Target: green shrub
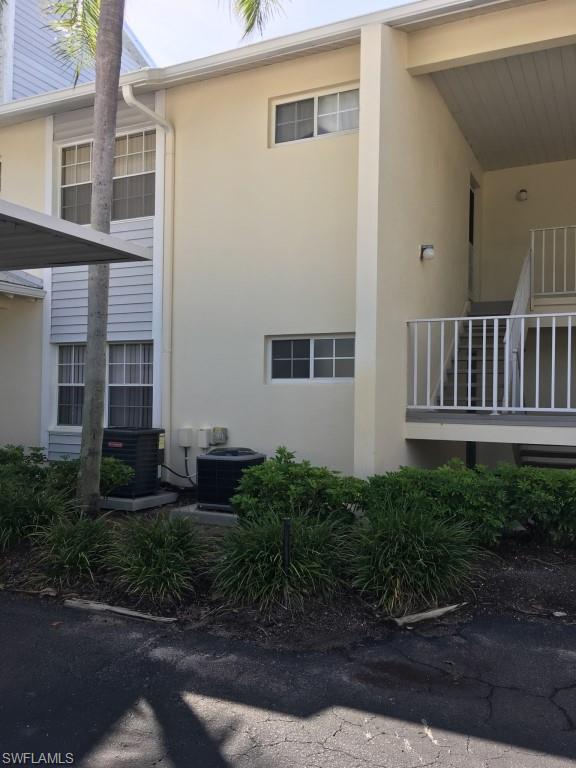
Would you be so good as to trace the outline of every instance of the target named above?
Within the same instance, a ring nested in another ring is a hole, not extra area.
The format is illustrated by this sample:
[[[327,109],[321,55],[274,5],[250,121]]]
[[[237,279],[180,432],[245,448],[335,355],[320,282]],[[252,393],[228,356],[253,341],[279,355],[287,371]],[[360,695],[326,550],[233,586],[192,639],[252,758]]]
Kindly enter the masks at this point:
[[[254,605],[266,610],[276,603],[301,605],[306,597],[327,595],[334,591],[341,582],[340,571],[340,534],[337,522],[311,517],[295,517],[292,521],[290,564],[285,573],[282,560],[283,520],[274,510],[256,517],[241,519],[240,524],[227,533],[222,543],[221,554],[214,566],[214,590],[231,603]]]
[[[66,508],[66,503],[60,494],[51,493],[46,489],[47,463],[41,450],[37,448],[26,450],[20,446],[8,445],[0,448],[0,552],[27,541],[40,525],[44,525]]]
[[[66,494],[71,497],[75,495],[79,468],[79,460],[74,459],[51,462],[48,469],[47,483],[52,490]],[[100,491],[102,496],[108,496],[116,489],[128,483],[134,475],[134,470],[123,462],[113,457],[103,457],[101,467]]]
[[[240,516],[248,518],[258,518],[266,515],[271,511],[281,516],[313,515],[322,519],[328,518],[351,524],[355,518],[354,513],[361,499],[364,483],[356,478],[344,477],[323,467],[314,467],[308,461],[296,462],[292,453],[280,447],[273,458],[244,472],[232,502]]]
[[[364,496],[364,506],[368,514],[378,513],[381,507],[396,503],[401,506],[404,499],[409,499],[412,507],[444,519],[454,519],[466,523],[470,528],[478,543],[485,546],[498,544],[505,530],[515,519],[515,509],[510,507],[506,486],[498,475],[483,468],[468,469],[460,462],[454,461],[444,467],[429,470],[409,467],[384,475],[371,478],[367,485]]]
[[[159,516],[152,518],[130,518],[116,526],[107,558],[107,563],[116,579],[116,583],[126,592],[141,599],[148,599],[157,604],[177,602],[188,592],[193,589],[193,577],[201,565],[203,552],[196,528],[189,520],[179,518],[171,519],[164,516]]]
[[[392,499],[382,504],[377,511],[359,521],[352,531],[348,546],[349,552],[348,563],[351,585],[363,594],[373,600],[390,615],[398,615],[436,605],[439,600],[447,598],[467,585],[475,559],[479,552],[473,543],[470,528],[463,522],[431,515],[421,508],[412,508],[410,497]]]
[[[40,561],[49,573],[63,583],[70,583],[83,578],[94,580],[94,572],[102,565],[109,539],[109,527],[105,517],[93,518],[80,514],[68,516],[59,515],[48,525],[38,530],[36,535],[40,548]]]
[[[518,468],[500,464],[495,473],[505,488],[512,515],[517,519],[530,525],[540,538],[559,544],[570,544],[576,542],[576,470],[552,469],[526,467]]]

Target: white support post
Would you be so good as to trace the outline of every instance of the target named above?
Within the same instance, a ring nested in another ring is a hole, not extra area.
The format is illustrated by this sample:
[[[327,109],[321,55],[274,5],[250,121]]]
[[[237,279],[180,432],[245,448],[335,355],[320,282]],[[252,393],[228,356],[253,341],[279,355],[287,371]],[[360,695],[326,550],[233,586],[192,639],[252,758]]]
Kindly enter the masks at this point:
[[[427,361],[426,384],[426,403],[427,407],[430,407],[431,379],[431,323],[432,322],[428,321],[427,326]]]
[[[568,316],[567,341],[567,408],[571,409],[571,379],[572,357],[572,316]]]
[[[493,413],[497,414],[498,408],[498,352],[499,354],[498,345],[498,331],[499,323],[498,318],[494,319],[493,342],[493,398],[492,396],[493,404]]]
[[[555,406],[555,402],[556,358],[556,317],[552,317],[552,327],[551,331],[552,335],[551,344],[551,397],[550,406],[553,410]]]
[[[541,325],[540,317],[537,317],[536,324],[536,350],[535,367],[536,365],[535,374],[535,407],[539,409],[540,397],[540,323]]]
[[[458,374],[458,361],[459,339],[459,324],[458,320],[455,320],[454,325],[454,377],[453,388],[454,386],[453,397],[453,404],[456,409],[457,406],[457,396]]]
[[[444,380],[445,362],[444,358],[445,354],[445,323],[442,319],[441,323],[440,350],[440,406],[443,407],[444,405]]]

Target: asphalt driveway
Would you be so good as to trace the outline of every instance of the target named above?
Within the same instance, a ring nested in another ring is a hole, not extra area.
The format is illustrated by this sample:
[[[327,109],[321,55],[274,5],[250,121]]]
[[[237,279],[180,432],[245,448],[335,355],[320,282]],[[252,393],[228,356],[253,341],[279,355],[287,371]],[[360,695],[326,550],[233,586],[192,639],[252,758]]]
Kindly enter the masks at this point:
[[[396,631],[389,639],[327,653],[274,651],[197,632],[76,612],[52,603],[0,593],[0,765],[35,764],[43,757],[86,768],[370,768],[479,767],[552,768],[576,765],[576,626],[485,616],[448,630]]]

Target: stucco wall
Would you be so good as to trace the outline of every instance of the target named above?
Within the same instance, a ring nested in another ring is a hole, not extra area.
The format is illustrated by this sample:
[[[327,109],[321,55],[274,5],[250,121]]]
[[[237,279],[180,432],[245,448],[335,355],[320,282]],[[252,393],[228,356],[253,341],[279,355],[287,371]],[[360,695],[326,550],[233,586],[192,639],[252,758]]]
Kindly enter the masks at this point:
[[[7,299],[0,294],[0,321],[0,445],[8,442],[27,445],[38,445],[40,437],[41,346],[42,342],[42,301],[32,301],[22,298]],[[44,204],[44,188],[45,124],[42,119],[7,128],[0,129],[0,161],[2,165],[2,186],[0,195],[9,201],[42,211]]]
[[[33,301],[23,298],[7,299],[0,294],[0,446],[9,443],[29,446],[38,445],[40,437],[40,416],[42,317],[42,301]]]
[[[0,196],[11,202],[23,205],[40,211],[44,210],[45,142],[45,120],[35,120],[12,126],[0,128],[0,161],[2,165],[2,181]]]
[[[373,304],[372,317],[369,305],[358,303],[357,332],[364,340],[359,346],[358,374],[356,382],[356,472],[363,474],[394,468],[411,460],[411,447],[403,438],[407,383],[407,341],[406,322],[411,318],[448,316],[462,313],[467,297],[469,183],[471,174],[481,183],[482,173],[470,149],[429,76],[414,78],[406,70],[406,34],[386,27],[373,27],[362,37],[366,47],[362,67],[364,95],[362,107],[381,96],[381,113],[370,118],[380,121],[380,160],[377,177],[379,200],[378,209],[373,212],[372,244],[359,234],[358,266],[368,300]],[[359,210],[374,193],[375,173],[369,147],[361,145]],[[434,244],[437,253],[433,260],[420,262],[420,244]],[[368,137],[369,125],[361,124],[361,142]],[[359,233],[366,222],[359,213]],[[367,292],[371,284],[377,285],[377,291]]]
[[[173,89],[167,92],[167,114],[176,126],[175,238],[173,327],[173,427],[228,426],[231,444],[248,446],[270,454],[282,443],[302,457],[345,471],[353,470],[353,383],[347,382],[320,383],[316,382],[267,383],[265,367],[265,338],[270,335],[345,333],[354,331],[355,261],[355,226],[357,183],[357,134],[336,135],[270,148],[269,139],[270,99],[356,82],[359,75],[359,48],[353,47]],[[174,461],[183,453],[175,448]]]
[[[507,300],[513,298],[523,261],[528,251],[529,243],[529,232],[531,228],[576,224],[576,212],[574,206],[574,180],[576,176],[576,160],[528,166],[485,173],[483,189],[484,212],[482,230],[482,252],[480,266],[482,293],[482,300]],[[527,189],[529,199],[525,202],[517,202],[516,195],[520,189]]]

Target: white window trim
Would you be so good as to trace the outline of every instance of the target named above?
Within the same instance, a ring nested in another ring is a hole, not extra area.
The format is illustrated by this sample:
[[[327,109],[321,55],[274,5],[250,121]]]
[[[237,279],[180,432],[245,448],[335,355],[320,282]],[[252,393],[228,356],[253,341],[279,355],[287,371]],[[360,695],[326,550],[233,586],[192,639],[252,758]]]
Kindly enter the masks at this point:
[[[337,131],[321,134],[317,134],[318,114],[318,101],[320,97],[357,89],[360,90],[360,81],[340,84],[321,89],[316,89],[271,99],[269,106],[269,147],[274,148],[290,146],[307,142],[326,139],[358,133],[359,128]],[[303,100],[314,98],[314,136],[282,142],[276,142],[276,107],[281,105]]]
[[[313,377],[314,355],[314,340],[330,339],[355,338],[355,332],[350,332],[344,333],[340,332],[338,333],[310,334],[288,334],[282,335],[266,336],[265,340],[266,350],[266,383],[273,385],[347,384],[354,383],[355,377]],[[307,378],[272,378],[272,341],[283,341],[296,340],[298,339],[308,339],[311,341],[310,350],[310,369],[311,375]],[[356,355],[353,360],[356,361]]]
[[[62,185],[62,158],[63,150],[83,144],[94,142],[94,135],[85,135],[71,139],[67,139],[53,142],[53,146],[54,164],[57,172],[53,174],[54,183],[53,188],[53,197],[55,214],[58,218],[62,218],[62,197],[61,190],[64,188],[78,185]],[[149,171],[130,175],[145,175],[151,173],[158,174],[158,153],[159,149],[158,144],[159,133],[157,125],[151,123],[130,129],[128,128],[116,133],[115,138],[127,137],[136,133],[144,133],[148,131],[155,131],[156,143],[155,141],[156,162],[154,171]],[[147,216],[135,217],[127,219],[115,219],[110,223],[128,222],[155,219],[157,212],[152,216]],[[129,178],[126,176],[116,178]],[[85,226],[91,226],[87,224]]]
[[[60,391],[60,387],[75,387],[84,389],[85,383],[81,384],[69,383],[62,383],[59,381],[60,363],[60,347],[86,347],[86,342],[82,341],[76,341],[72,342],[66,342],[55,344],[55,355],[54,359],[55,365],[55,383],[56,387],[54,424],[55,428],[48,431],[59,431],[63,432],[74,431],[81,432],[83,426],[79,425],[74,425],[60,424],[58,420],[59,416]],[[108,354],[106,349],[106,355]]]
[[[54,347],[54,373],[52,379],[56,388],[54,402],[52,426],[47,429],[48,433],[79,433],[83,430],[81,425],[74,425],[58,424],[59,386],[69,386],[58,382],[58,374],[59,348],[63,346],[86,346],[86,341],[76,341],[74,342],[61,342],[51,343],[50,347]],[[151,344],[153,351],[153,372],[156,357],[154,339],[144,340],[106,341],[106,367],[104,401],[104,428],[109,428],[109,386],[139,386],[152,388],[152,424],[154,424],[154,410],[157,396],[154,384],[132,385],[128,384],[110,385],[109,380],[109,349],[111,345],[126,344]],[[71,385],[75,386],[86,386],[84,385]]]

